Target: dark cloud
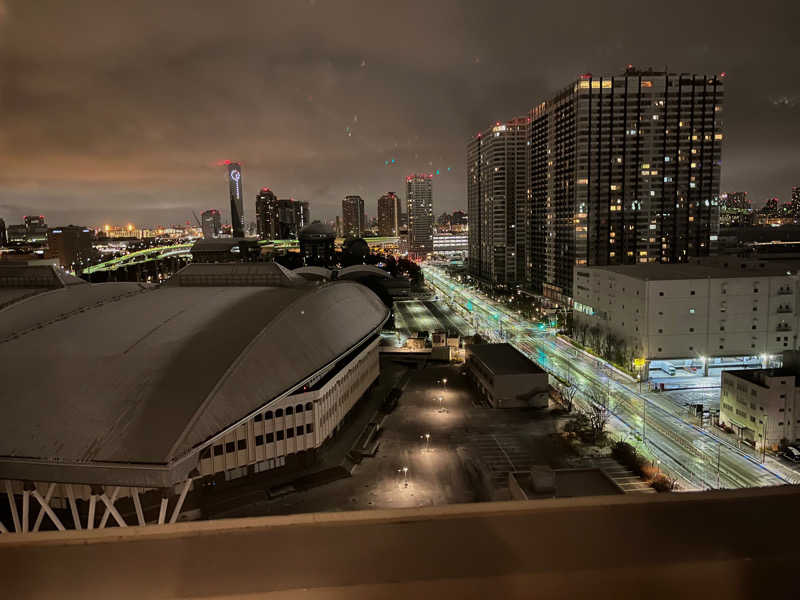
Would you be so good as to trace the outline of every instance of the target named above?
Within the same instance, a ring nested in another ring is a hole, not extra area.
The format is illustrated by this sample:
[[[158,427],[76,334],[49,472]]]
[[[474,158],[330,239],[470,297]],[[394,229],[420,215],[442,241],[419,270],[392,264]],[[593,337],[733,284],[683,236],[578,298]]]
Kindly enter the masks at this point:
[[[791,3],[677,2],[665,7],[637,3],[558,2],[390,2],[364,1],[208,2],[0,0],[0,208],[12,222],[26,212],[45,212],[52,222],[99,223],[108,220],[145,223],[185,221],[193,210],[225,206],[226,185],[217,162],[224,157],[243,161],[247,196],[266,184],[280,195],[309,200],[316,216],[333,217],[345,193],[361,193],[373,214],[377,197],[386,190],[402,191],[405,173],[441,169],[443,175],[435,180],[436,210],[463,208],[465,139],[492,121],[522,114],[582,72],[615,73],[627,63],[691,72],[727,72],[723,189],[747,189],[756,200],[775,195],[785,198],[800,179],[796,154],[800,137],[798,41],[792,29],[800,11]]]

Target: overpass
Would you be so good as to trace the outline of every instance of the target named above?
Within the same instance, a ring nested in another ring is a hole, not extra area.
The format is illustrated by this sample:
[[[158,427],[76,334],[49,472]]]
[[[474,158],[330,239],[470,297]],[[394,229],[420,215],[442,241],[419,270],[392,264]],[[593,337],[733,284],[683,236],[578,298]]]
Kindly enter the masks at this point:
[[[191,249],[195,242],[167,244],[132,252],[128,254],[110,259],[83,269],[82,275],[89,276],[100,273],[107,273],[134,266],[160,261],[171,258],[178,258],[186,260],[191,259]],[[285,240],[258,240],[261,247],[287,251],[299,249],[299,243],[297,239],[287,239]],[[374,237],[365,239],[371,250],[381,249],[388,245],[394,245],[398,242],[398,237]],[[344,238],[337,238],[336,244],[340,248]]]

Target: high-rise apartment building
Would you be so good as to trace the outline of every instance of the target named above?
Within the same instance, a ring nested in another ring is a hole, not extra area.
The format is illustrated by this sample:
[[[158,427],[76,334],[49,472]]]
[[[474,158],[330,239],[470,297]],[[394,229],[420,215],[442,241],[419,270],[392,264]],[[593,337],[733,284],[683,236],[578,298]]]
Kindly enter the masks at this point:
[[[607,77],[582,76],[567,88],[532,110],[529,136],[531,213],[529,223],[530,251],[528,284],[533,290],[560,301],[572,298],[573,269],[577,265],[612,265],[650,262],[671,263],[688,261],[689,257],[707,255],[715,238],[722,142],[721,115],[723,96],[722,76],[664,73],[629,68],[623,75]],[[470,231],[476,222],[470,212]]]
[[[302,202],[291,199],[278,199],[269,188],[262,188],[256,197],[256,222],[259,239],[296,239],[300,230],[310,223],[310,208],[308,202]]]
[[[469,236],[469,270],[472,276],[493,284],[508,286],[524,284],[528,270],[528,219],[530,212],[528,200],[528,172],[529,162],[527,153],[530,119],[523,116],[504,123],[498,122],[471,140],[467,150],[467,196],[470,219]]]
[[[7,245],[8,241],[7,239],[6,226],[4,219],[0,218],[0,247],[3,247]]]
[[[363,199],[357,195],[347,195],[342,202],[342,232],[344,236],[353,236],[358,237],[362,235],[362,232],[366,230],[366,220]]]
[[[398,236],[400,229],[400,222],[402,210],[400,198],[393,192],[389,192],[379,197],[377,205],[379,236]]]
[[[243,184],[241,166],[238,162],[225,161],[227,169],[231,210],[232,237],[236,238],[243,238],[245,234],[245,222],[243,204]]]
[[[434,218],[433,214],[432,174],[413,174],[406,177],[406,190],[408,221],[409,254],[418,258],[423,258],[433,251],[433,240]]]
[[[210,209],[201,213],[201,223],[203,238],[208,239],[216,238],[220,237],[221,231],[221,213],[216,209]]]
[[[277,239],[277,233],[278,213],[277,208],[278,204],[278,200],[274,193],[268,188],[262,188],[257,195],[255,204],[257,236],[261,239]]]

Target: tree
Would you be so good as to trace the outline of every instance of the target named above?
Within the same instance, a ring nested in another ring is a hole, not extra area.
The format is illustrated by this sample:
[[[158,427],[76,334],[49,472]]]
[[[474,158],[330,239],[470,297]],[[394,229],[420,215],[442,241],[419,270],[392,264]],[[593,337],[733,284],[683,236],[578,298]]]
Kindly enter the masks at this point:
[[[607,394],[595,389],[590,389],[587,395],[589,402],[589,407],[587,413],[591,435],[592,443],[596,444],[603,441],[606,427],[611,416],[611,410],[609,404],[609,399]]]
[[[574,380],[568,377],[566,381],[559,387],[559,395],[561,400],[561,404],[568,413],[571,412],[574,406],[574,402],[578,389]]]

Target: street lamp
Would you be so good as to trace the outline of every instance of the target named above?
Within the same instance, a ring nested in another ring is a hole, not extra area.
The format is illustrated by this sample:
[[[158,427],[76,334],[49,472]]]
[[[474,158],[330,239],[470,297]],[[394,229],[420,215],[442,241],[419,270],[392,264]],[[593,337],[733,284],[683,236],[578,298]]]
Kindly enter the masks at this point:
[[[404,487],[408,488],[408,480],[407,476],[408,468],[407,466],[404,466],[402,469],[404,476]]]
[[[660,468],[661,460],[659,459],[657,459],[657,474],[660,475]]]
[[[430,433],[427,433],[423,436],[420,437],[424,437],[426,441],[425,451],[427,452],[429,451],[429,447]]]
[[[443,412],[443,396],[440,396],[438,397],[439,401],[439,412]]]

